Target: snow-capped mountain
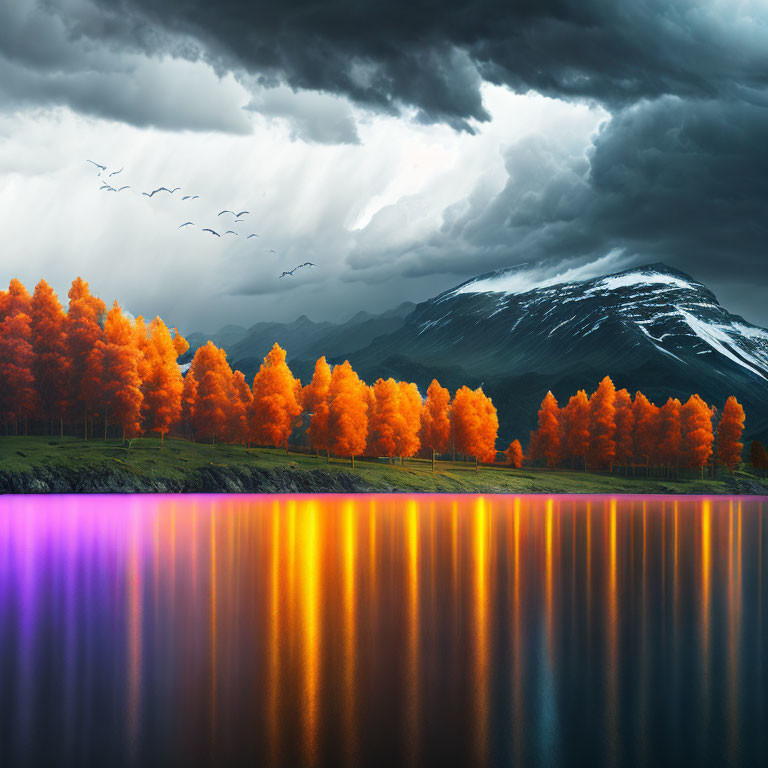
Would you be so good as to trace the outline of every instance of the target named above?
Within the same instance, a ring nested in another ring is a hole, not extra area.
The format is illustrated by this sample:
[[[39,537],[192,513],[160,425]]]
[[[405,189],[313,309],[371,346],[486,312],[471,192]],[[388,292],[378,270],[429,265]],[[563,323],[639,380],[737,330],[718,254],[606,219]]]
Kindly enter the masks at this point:
[[[753,325],[723,308],[710,290],[687,275],[662,264],[653,264],[575,283],[551,281],[534,286],[525,283],[518,268],[482,275],[417,306],[397,332],[378,339],[351,359],[366,376],[394,374],[413,377],[423,387],[432,375],[442,376],[451,385],[462,383],[462,377],[476,384],[482,382],[498,404],[503,418],[502,436],[527,434],[536,405],[548,388],[562,399],[579,387],[593,388],[601,375],[610,374],[618,386],[642,390],[659,401],[671,394],[682,397],[696,391],[719,408],[727,394],[736,394],[748,412],[748,432],[756,434],[768,431],[768,330]]]

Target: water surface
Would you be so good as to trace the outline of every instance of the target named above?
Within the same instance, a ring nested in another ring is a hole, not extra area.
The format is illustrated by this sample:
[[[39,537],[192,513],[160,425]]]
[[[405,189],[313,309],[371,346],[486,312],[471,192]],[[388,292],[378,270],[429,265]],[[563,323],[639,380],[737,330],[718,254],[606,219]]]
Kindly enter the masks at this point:
[[[753,498],[378,496],[195,496],[71,497],[0,498],[0,764],[5,765],[413,765],[760,765],[768,760],[764,561],[763,548],[768,501]]]

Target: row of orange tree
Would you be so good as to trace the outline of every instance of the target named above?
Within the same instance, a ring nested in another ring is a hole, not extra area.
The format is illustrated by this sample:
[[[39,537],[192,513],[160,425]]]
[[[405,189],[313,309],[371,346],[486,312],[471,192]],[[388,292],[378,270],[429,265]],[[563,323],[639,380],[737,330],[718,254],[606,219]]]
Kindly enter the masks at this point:
[[[152,430],[163,436],[180,420],[183,378],[176,359],[190,347],[175,329],[170,330],[159,317],[148,323],[141,317],[135,319],[124,313],[116,302],[108,312],[102,300],[92,295],[86,282],[78,277],[71,285],[66,313],[55,292],[42,279],[31,296],[21,281],[13,279],[7,291],[0,291],[0,423],[4,423],[6,431],[27,432],[30,421],[42,423],[63,433],[65,423],[88,438],[98,418],[103,424],[105,438],[111,424],[122,431],[124,437]]]
[[[289,438],[297,427],[304,423],[310,446],[316,451],[350,458],[353,465],[356,455],[405,459],[421,452],[431,455],[433,468],[435,455],[452,450],[474,458],[475,462],[495,460],[498,420],[495,407],[481,389],[460,388],[452,400],[448,390],[433,379],[423,399],[416,384],[380,378],[372,385],[366,384],[347,361],[331,367],[324,356],[317,360],[311,381],[305,387],[292,373],[286,361],[286,352],[276,343],[268,353],[249,388],[241,372],[231,370],[224,351],[209,342],[197,350],[184,381],[182,399],[182,421],[189,437],[200,440],[288,447]]]
[[[494,461],[498,424],[496,409],[481,389],[460,388],[452,400],[448,391],[434,380],[423,400],[416,384],[380,379],[368,387],[347,362],[331,368],[324,358],[318,360],[312,380],[306,387],[289,371],[285,352],[275,343],[250,386],[241,371],[232,371],[224,351],[210,342],[197,349],[186,377],[176,361],[190,346],[175,329],[169,329],[159,317],[148,323],[141,317],[132,318],[115,302],[108,312],[103,301],[91,293],[87,283],[78,277],[71,285],[67,310],[44,279],[31,295],[20,281],[13,279],[7,291],[0,291],[0,421],[8,431],[28,433],[30,421],[64,433],[64,426],[88,438],[98,429],[106,437],[117,429],[124,438],[154,432],[163,437],[173,429],[181,429],[194,439],[258,445],[286,446],[294,428],[305,422],[311,447],[348,458],[363,455],[407,458],[421,452],[444,453],[450,449],[482,461]]]
[[[744,410],[734,396],[728,397],[721,412],[694,393],[685,403],[671,397],[661,406],[654,405],[642,392],[635,392],[634,399],[626,389],[617,390],[609,377],[605,377],[590,396],[581,389],[561,408],[551,391],[546,394],[538,413],[538,429],[530,433],[529,460],[545,463],[549,467],[565,466],[613,470],[615,465],[630,467],[644,466],[646,473],[653,469],[670,475],[678,473],[680,466],[703,471],[705,467],[718,462],[732,471],[741,459],[743,445],[741,441],[745,418]]]

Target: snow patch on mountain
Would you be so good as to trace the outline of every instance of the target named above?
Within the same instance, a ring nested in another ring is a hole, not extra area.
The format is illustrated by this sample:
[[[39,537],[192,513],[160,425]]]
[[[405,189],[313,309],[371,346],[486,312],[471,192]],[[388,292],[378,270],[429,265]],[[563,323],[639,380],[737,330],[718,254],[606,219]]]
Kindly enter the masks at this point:
[[[603,291],[613,291],[625,288],[640,288],[644,289],[655,285],[659,285],[685,289],[695,289],[694,285],[682,279],[672,275],[658,272],[635,271],[609,276],[596,283],[594,287],[584,292],[588,295]]]
[[[764,363],[756,359],[742,348],[735,344],[730,335],[720,326],[706,322],[683,309],[679,308],[681,316],[686,323],[696,335],[721,354],[766,380],[766,377],[760,369],[764,369]]]
[[[595,279],[626,262],[623,249],[613,249],[604,256],[592,262],[568,268],[556,274],[551,274],[551,270],[540,264],[529,265],[525,263],[512,268],[500,270],[477,277],[444,294],[439,300],[463,294],[499,293],[513,295],[527,293],[531,291],[547,289],[555,286],[574,285]]]

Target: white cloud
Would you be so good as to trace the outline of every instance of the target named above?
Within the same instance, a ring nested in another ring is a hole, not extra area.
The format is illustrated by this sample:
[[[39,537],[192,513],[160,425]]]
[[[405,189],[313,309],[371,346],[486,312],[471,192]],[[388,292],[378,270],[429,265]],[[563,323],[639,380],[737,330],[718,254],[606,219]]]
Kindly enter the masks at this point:
[[[486,107],[494,118],[473,136],[444,127],[351,110],[361,143],[333,145],[296,140],[295,127],[288,120],[254,121],[253,134],[237,135],[214,132],[172,132],[79,116],[66,109],[50,111],[32,109],[0,117],[0,225],[4,234],[2,282],[18,275],[30,288],[43,276],[64,296],[72,278],[80,273],[107,302],[116,298],[135,314],[161,315],[188,330],[209,330],[226,322],[249,323],[264,319],[288,320],[304,312],[315,318],[335,318],[362,307],[383,310],[404,301],[424,299],[472,274],[473,258],[466,259],[466,243],[443,236],[441,249],[430,254],[430,269],[420,271],[425,243],[463,210],[494,198],[509,180],[503,154],[511,143],[542,134],[584,147],[604,113],[590,108],[488,86],[484,90]],[[225,217],[215,216],[223,208],[252,211],[237,228],[262,237],[218,239],[200,231],[203,226],[223,227]],[[119,194],[99,191],[97,175],[86,157],[125,171],[115,179],[134,188]],[[280,271],[308,259],[320,266],[279,281]],[[162,185],[183,187],[172,198],[161,192],[150,201],[139,192]],[[199,200],[180,202],[183,193],[200,194]],[[189,218],[199,226],[177,230]]]

